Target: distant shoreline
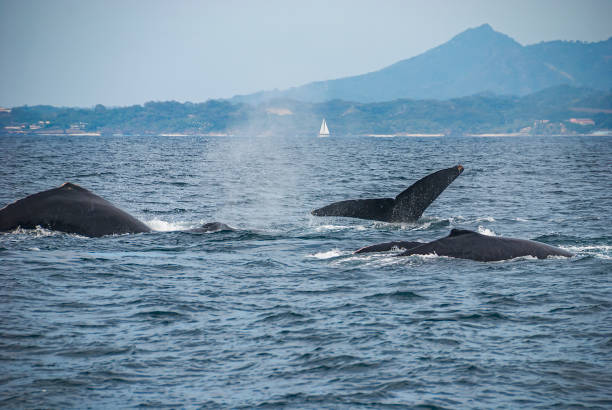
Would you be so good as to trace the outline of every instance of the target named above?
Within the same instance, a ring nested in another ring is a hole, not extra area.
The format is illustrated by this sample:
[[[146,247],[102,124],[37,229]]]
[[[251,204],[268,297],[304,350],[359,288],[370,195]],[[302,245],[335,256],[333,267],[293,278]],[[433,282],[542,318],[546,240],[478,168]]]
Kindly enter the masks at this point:
[[[454,138],[470,137],[483,138],[495,138],[499,137],[503,138],[518,137],[612,137],[612,130],[606,130],[593,133],[540,134],[508,133],[484,133],[478,134],[470,133],[466,134],[448,135],[440,133],[433,134],[419,133],[370,134],[342,134],[341,137],[359,137],[382,138],[441,138],[445,137]],[[50,137],[59,136],[90,137],[121,137],[144,136],[177,137],[240,137],[244,136],[261,137],[266,137],[273,136],[273,134],[263,134],[259,133],[251,135],[240,133],[168,133],[112,133],[90,132],[12,132],[4,130],[0,130],[0,136],[46,136]],[[295,134],[292,136],[309,138],[305,132],[304,134]]]
[[[601,133],[590,133],[544,134],[505,133],[497,133],[467,134],[456,135],[434,134],[368,134],[358,135],[360,136],[376,138],[400,138],[404,137],[415,138],[425,138],[448,137],[460,138],[465,137],[491,138],[500,137],[543,137],[547,136],[552,137],[582,137],[595,136],[593,137],[607,136],[612,137],[612,130],[610,131]]]
[[[91,109],[44,106],[20,107],[0,110],[0,132],[12,134],[73,135],[91,136],[118,135],[158,135],[170,137],[191,136],[227,137],[234,135],[289,135],[316,136],[324,117],[333,136],[365,136],[375,138],[409,137],[418,138],[431,138],[447,136],[502,137],[537,135],[610,135],[612,131],[612,93],[564,86],[550,88],[522,97],[479,95],[446,101],[430,100],[397,100],[380,103],[357,103],[337,100],[314,104],[287,100],[261,105],[235,104],[221,100],[210,100],[203,103],[151,102],[136,106],[112,108],[97,106]]]

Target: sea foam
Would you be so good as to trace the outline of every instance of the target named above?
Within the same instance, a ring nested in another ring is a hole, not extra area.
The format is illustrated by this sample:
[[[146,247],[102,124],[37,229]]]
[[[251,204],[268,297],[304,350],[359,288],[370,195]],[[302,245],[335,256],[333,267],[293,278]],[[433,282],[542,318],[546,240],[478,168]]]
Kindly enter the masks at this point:
[[[158,219],[152,219],[154,220],[144,221],[145,224],[154,231],[164,232],[184,230],[190,229],[195,227],[194,225],[187,222],[181,221],[171,222],[165,221]]]

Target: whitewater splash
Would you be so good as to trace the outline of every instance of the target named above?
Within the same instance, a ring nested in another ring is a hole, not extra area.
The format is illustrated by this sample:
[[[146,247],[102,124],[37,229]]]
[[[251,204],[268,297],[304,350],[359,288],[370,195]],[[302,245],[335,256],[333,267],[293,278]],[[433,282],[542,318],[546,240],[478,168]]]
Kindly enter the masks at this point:
[[[168,232],[185,230],[192,229],[198,227],[198,225],[182,221],[172,222],[165,221],[158,219],[154,219],[147,221],[143,221],[151,230],[161,232]]]
[[[335,258],[345,255],[350,254],[352,254],[352,252],[345,251],[341,251],[340,249],[335,248],[333,249],[328,251],[320,252],[312,254],[307,255],[307,257],[317,259],[322,259],[320,260]]]
[[[478,233],[489,236],[498,236],[494,231],[488,228],[479,225],[477,231]]]
[[[315,228],[316,233],[317,232],[342,231],[349,230],[364,231],[368,228],[362,225],[354,225],[350,226],[346,225],[320,225]]]
[[[612,245],[585,245],[583,246],[563,246],[562,248],[577,255],[582,256],[590,256],[605,260],[612,260]]]
[[[32,238],[54,237],[55,236],[66,235],[71,236],[77,238],[89,239],[88,237],[84,236],[74,233],[67,233],[59,231],[47,229],[42,227],[39,225],[32,229],[26,229],[19,227],[9,233],[19,236],[23,235],[24,236]]]

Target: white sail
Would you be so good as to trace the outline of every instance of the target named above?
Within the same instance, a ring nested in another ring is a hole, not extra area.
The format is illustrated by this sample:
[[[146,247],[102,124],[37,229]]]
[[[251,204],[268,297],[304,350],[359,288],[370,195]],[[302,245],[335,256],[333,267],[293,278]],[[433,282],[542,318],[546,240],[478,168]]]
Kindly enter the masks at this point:
[[[320,136],[329,136],[330,134],[327,124],[325,119],[323,119],[320,130],[319,135]]]

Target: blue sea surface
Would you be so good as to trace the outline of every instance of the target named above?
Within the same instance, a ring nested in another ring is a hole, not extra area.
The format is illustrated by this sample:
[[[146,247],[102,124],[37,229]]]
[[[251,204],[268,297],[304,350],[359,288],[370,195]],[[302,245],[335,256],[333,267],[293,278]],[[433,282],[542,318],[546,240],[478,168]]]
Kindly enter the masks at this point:
[[[18,230],[0,235],[0,405],[7,408],[246,407],[334,408],[424,406],[428,408],[612,407],[612,139],[608,137],[407,138],[330,137],[147,137],[5,136],[0,136],[0,206],[69,181],[89,189],[148,224],[158,232],[90,238],[42,229]],[[395,257],[397,252],[354,255],[353,251],[365,245],[394,240],[429,241],[447,235],[452,228],[467,228],[486,234],[537,240],[575,252],[575,257],[540,260],[529,257],[491,263],[432,256]],[[310,210],[342,199],[392,197],[432,171],[462,163],[466,169],[428,209],[418,223],[400,223],[310,216]],[[179,231],[213,221],[225,222],[237,230],[202,234]]]

